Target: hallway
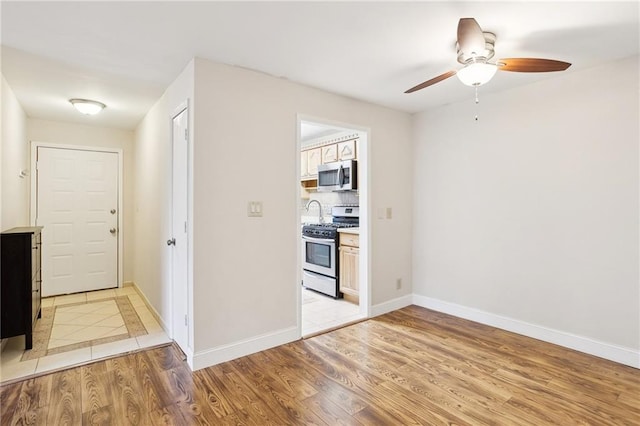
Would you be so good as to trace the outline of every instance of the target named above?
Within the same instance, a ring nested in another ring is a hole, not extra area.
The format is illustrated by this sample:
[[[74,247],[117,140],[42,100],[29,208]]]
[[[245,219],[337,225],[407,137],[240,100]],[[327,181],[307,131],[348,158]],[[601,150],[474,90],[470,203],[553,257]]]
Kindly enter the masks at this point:
[[[150,310],[141,296],[132,285],[122,288],[96,291],[46,298],[42,299],[42,317],[38,321],[34,332],[33,349],[24,351],[24,336],[19,336],[9,339],[0,356],[0,382],[4,384],[11,381],[75,365],[79,365],[95,360],[172,342]]]

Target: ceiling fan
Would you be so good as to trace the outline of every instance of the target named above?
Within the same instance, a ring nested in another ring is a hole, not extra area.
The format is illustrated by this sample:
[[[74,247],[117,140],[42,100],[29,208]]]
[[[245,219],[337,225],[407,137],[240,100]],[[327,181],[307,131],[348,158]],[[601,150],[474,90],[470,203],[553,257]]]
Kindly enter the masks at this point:
[[[490,32],[483,32],[474,18],[461,18],[458,23],[456,48],[457,52],[457,61],[464,66],[460,71],[452,70],[419,84],[409,89],[404,93],[411,93],[430,86],[453,76],[457,75],[461,82],[466,85],[478,87],[490,81],[497,71],[526,72],[549,72],[566,70],[571,64],[566,62],[548,59],[530,58],[513,58],[501,59],[494,63],[488,62],[494,57],[494,46],[496,39],[496,35]]]

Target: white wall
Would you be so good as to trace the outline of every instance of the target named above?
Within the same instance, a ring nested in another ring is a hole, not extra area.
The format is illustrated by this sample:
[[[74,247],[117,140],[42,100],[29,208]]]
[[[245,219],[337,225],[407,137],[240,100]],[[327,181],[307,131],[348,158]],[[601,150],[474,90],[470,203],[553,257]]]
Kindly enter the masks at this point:
[[[202,366],[225,357],[224,350],[276,335],[289,336],[288,331],[296,327],[298,274],[296,260],[300,249],[298,221],[299,215],[298,181],[296,167],[300,155],[297,149],[296,118],[297,113],[371,129],[370,163],[372,212],[379,207],[393,207],[394,219],[372,220],[371,245],[372,304],[382,304],[411,293],[411,271],[412,161],[410,115],[307,87],[259,73],[196,59],[196,79],[194,162],[194,301],[196,355],[203,359],[195,365]],[[248,200],[261,200],[264,206],[264,217],[247,218],[246,207]],[[395,290],[396,278],[403,278],[405,285],[402,290]]]
[[[123,216],[123,229],[120,234],[123,239],[123,269],[124,281],[131,281],[133,277],[133,186],[134,179],[133,174],[133,146],[134,136],[133,131],[63,122],[29,118],[27,122],[27,137],[29,141],[94,147],[117,148],[123,150],[123,205],[120,212]]]
[[[134,254],[133,279],[160,316],[164,326],[168,331],[171,320],[171,306],[170,302],[171,280],[171,248],[165,243],[171,234],[171,174],[172,168],[171,115],[180,104],[188,99],[193,99],[193,62],[190,62],[182,73],[167,89],[163,95],[147,114],[135,130],[134,179]]]
[[[12,90],[2,75],[1,92],[1,121],[2,125],[1,132],[2,139],[1,144],[1,201],[0,230],[4,230],[18,226],[29,226],[29,188],[30,182],[29,177],[23,178],[18,177],[21,169],[29,169],[29,150],[26,133],[26,115]]]
[[[639,89],[638,56],[596,68],[564,74],[538,83],[492,95],[480,93],[480,119],[476,123],[472,89],[468,101],[420,113],[415,118],[415,183],[413,289],[427,305],[467,307],[480,313],[519,321],[546,331],[598,343],[637,356],[640,347],[639,230]]]

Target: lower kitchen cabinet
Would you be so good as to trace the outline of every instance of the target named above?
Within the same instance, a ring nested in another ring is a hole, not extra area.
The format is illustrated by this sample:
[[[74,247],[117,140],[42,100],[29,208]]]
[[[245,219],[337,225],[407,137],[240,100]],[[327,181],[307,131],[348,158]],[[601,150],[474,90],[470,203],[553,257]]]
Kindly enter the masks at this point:
[[[359,235],[355,234],[340,232],[340,239],[339,253],[340,259],[340,276],[339,280],[340,286],[340,292],[353,297],[358,298],[359,294]]]

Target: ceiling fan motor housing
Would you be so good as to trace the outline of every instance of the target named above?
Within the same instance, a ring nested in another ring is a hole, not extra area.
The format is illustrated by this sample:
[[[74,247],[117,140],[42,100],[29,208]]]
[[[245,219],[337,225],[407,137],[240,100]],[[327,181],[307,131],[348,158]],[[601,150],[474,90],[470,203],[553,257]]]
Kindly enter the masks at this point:
[[[405,93],[412,93],[430,86],[456,75],[463,84],[478,87],[490,81],[498,70],[511,72],[532,73],[562,71],[566,70],[571,64],[567,62],[541,58],[501,58],[497,64],[488,62],[495,56],[494,47],[496,40],[496,35],[491,32],[484,32],[474,18],[461,18],[458,23],[456,49],[458,62],[464,66],[460,69],[448,71],[408,89]]]
[[[464,65],[475,62],[485,63],[491,59],[495,55],[494,48],[496,38],[496,34],[489,32],[483,32],[484,37],[485,41],[485,46],[483,52],[465,52],[461,51],[459,43],[457,41],[456,44],[457,60],[459,63]]]

